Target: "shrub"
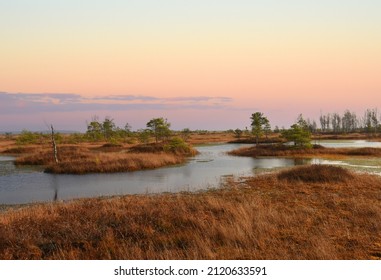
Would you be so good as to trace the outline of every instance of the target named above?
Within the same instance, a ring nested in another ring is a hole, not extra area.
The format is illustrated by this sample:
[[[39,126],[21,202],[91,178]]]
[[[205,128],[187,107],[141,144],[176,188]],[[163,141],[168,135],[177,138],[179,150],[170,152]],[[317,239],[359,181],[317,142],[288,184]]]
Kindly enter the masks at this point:
[[[182,138],[178,137],[173,137],[169,142],[169,143],[164,146],[164,151],[171,152],[177,154],[190,154],[192,153],[192,149],[191,148]]]
[[[292,142],[293,142],[295,147],[300,148],[311,148],[312,146],[310,142],[311,140],[311,134],[308,130],[301,126],[297,124],[295,124],[291,126],[291,128],[282,132],[282,137],[284,137],[287,141]]]
[[[149,141],[151,136],[151,132],[148,130],[141,130],[139,131],[138,132],[138,138],[140,143],[147,144]]]
[[[27,131],[28,130],[23,130],[19,136],[17,138],[16,143],[19,145],[32,144],[36,144],[40,142],[45,138],[47,137],[39,133]]]
[[[85,134],[77,133],[73,133],[68,136],[66,142],[67,140],[67,143],[73,144],[82,143],[86,141],[87,141],[86,135]]]

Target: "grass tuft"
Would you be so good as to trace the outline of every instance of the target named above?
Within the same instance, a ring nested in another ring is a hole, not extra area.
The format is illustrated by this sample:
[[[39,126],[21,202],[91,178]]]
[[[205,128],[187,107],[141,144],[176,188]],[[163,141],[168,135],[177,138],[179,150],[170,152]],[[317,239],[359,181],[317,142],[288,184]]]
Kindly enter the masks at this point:
[[[313,183],[320,182],[329,183],[346,182],[354,177],[353,176],[350,171],[344,168],[336,166],[324,165],[312,165],[310,166],[302,166],[293,168],[289,170],[282,171],[276,176],[280,180],[293,181],[297,181]]]

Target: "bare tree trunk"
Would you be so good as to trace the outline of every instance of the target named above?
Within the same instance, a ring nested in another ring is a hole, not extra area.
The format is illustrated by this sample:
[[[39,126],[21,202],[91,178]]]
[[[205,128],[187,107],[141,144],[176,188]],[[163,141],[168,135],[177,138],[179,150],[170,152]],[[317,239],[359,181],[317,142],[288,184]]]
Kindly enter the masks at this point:
[[[54,134],[54,129],[52,124],[51,127],[51,137],[53,152],[55,163],[58,163],[57,150]]]

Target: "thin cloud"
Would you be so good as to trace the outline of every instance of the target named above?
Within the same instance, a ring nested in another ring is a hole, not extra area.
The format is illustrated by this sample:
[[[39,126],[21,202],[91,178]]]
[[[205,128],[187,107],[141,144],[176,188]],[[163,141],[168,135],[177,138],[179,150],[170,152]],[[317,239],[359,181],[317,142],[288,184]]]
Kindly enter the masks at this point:
[[[86,100],[102,100],[121,101],[148,101],[159,100],[159,98],[148,96],[129,95],[114,95],[110,96],[104,96],[98,97],[86,98]]]
[[[120,111],[121,110],[165,110],[188,109],[197,109],[201,110],[208,109],[221,109],[226,108],[233,100],[228,97],[212,97],[206,96],[161,98],[150,96],[128,95],[118,95],[90,97],[82,96],[78,94],[64,93],[16,93],[0,92],[0,114],[28,114],[42,112],[68,112],[87,111],[110,110]]]
[[[99,97],[87,98],[87,100],[106,100],[123,101],[121,100],[128,101],[144,101],[167,102],[189,102],[196,103],[212,101],[216,102],[220,102],[224,103],[233,101],[232,100],[232,98],[226,97],[211,97],[207,96],[185,97],[181,97],[163,98],[159,98],[150,96],[128,95],[115,95],[111,96],[107,96]]]
[[[203,96],[200,96],[196,97],[181,97],[167,98],[162,100],[179,102],[185,101],[190,102],[198,102],[213,101],[217,101],[225,103],[233,101],[233,99],[228,97],[213,97]]]

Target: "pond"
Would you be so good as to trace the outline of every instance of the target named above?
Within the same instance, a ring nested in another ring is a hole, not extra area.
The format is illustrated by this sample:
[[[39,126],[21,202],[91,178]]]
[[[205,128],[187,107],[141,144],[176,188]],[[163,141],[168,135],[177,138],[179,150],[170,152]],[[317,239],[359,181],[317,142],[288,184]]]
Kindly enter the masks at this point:
[[[222,185],[227,177],[234,176],[249,176],[275,169],[313,163],[345,165],[349,167],[359,169],[363,168],[365,172],[381,173],[380,162],[376,160],[349,161],[333,161],[317,159],[261,158],[257,159],[245,157],[228,156],[225,152],[248,145],[242,144],[223,144],[221,145],[213,145],[197,146],[200,154],[192,158],[185,164],[157,169],[122,173],[108,174],[66,175],[58,175],[43,173],[40,168],[22,167],[16,167],[13,162],[14,158],[10,157],[0,156],[0,204],[18,204],[43,201],[63,200],[84,197],[108,196],[112,195],[191,191],[218,187]],[[369,145],[377,145],[372,142],[362,142],[362,147]],[[357,141],[352,141],[347,145],[356,145]],[[320,145],[327,145],[321,141]]]
[[[366,147],[377,148],[381,148],[381,142],[375,142],[363,140],[313,140],[312,143],[315,144],[319,144],[326,147],[335,148],[359,148]]]
[[[349,157],[343,160],[314,159],[310,160],[310,164],[321,164],[338,165],[354,170],[358,172],[362,172],[371,173],[377,175],[381,175],[381,158],[365,158],[353,157]],[[313,143],[319,144],[326,147],[335,148],[361,148],[366,147],[377,148],[381,148],[381,142],[375,142],[363,140],[325,140],[323,141],[314,141]]]

